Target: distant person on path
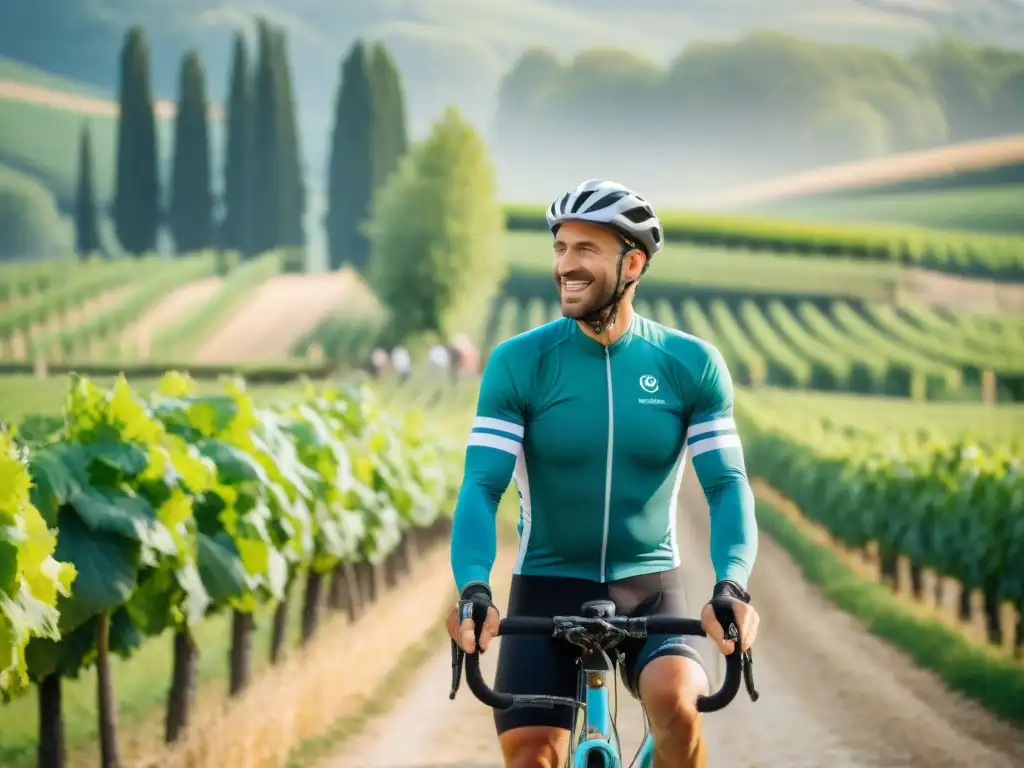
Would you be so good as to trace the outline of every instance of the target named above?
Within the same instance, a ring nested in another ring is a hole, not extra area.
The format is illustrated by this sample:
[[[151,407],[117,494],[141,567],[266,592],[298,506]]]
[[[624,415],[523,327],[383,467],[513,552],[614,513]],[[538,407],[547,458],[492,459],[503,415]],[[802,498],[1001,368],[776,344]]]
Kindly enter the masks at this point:
[[[450,559],[460,598],[446,621],[449,634],[468,654],[476,649],[475,628],[481,650],[490,645],[500,622],[490,587],[496,551],[496,511],[505,488],[513,476],[520,491],[520,549],[511,585],[510,616],[578,615],[585,600],[612,600],[618,614],[689,616],[676,541],[677,494],[688,454],[710,505],[710,558],[718,581],[700,613],[702,628],[724,654],[748,650],[756,638],[759,618],[745,589],[758,551],[754,501],[733,416],[733,383],[721,354],[711,343],[637,315],[632,306],[637,284],[663,245],[663,229],[649,203],[627,188],[611,181],[587,181],[554,200],[546,214],[553,237],[553,274],[564,317],[501,342],[490,355],[484,371],[453,522]],[[620,670],[629,691],[641,699],[651,722],[657,768],[704,768],[707,758],[696,701],[710,686],[703,660],[685,636],[661,635],[622,643],[625,658]],[[509,636],[501,639],[495,689],[506,693],[576,697],[578,672],[567,649],[546,638]],[[575,712],[568,707],[526,707],[494,712],[505,765],[560,766],[566,761]],[[736,622],[738,641],[726,640],[724,626]]]
[[[453,361],[453,381],[457,382],[464,374],[471,376],[477,373],[478,359],[470,339],[464,334],[458,334],[453,337],[451,346]]]
[[[390,358],[386,350],[379,347],[374,349],[371,355],[371,372],[374,378],[379,378],[385,373],[389,366],[390,362]]]
[[[446,347],[449,360],[449,364],[448,371],[450,380],[453,386],[458,383],[462,367],[462,351],[458,345],[453,342]]]
[[[428,374],[431,379],[441,378],[447,373],[450,362],[449,350],[443,345],[438,343],[431,346],[428,352]]]
[[[410,354],[404,346],[399,345],[394,348],[391,353],[391,364],[401,382],[407,381],[410,375],[412,363]]]

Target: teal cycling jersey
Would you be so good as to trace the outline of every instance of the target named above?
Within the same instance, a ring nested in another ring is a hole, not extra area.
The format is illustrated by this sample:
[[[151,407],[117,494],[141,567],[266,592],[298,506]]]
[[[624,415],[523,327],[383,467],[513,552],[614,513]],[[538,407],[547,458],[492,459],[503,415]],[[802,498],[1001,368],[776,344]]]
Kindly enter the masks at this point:
[[[452,568],[459,591],[475,581],[488,584],[496,552],[496,509],[513,476],[520,496],[519,549],[514,573],[571,577],[603,582],[667,570],[681,565],[676,539],[677,502],[687,452],[710,505],[710,553],[717,580],[731,579],[745,588],[758,548],[753,496],[747,479],[740,439],[733,418],[733,387],[725,362],[714,345],[634,314],[624,335],[607,346],[585,334],[574,319],[562,318],[503,341],[493,349],[483,372],[474,423],[467,441],[464,475],[454,514],[451,548]]]

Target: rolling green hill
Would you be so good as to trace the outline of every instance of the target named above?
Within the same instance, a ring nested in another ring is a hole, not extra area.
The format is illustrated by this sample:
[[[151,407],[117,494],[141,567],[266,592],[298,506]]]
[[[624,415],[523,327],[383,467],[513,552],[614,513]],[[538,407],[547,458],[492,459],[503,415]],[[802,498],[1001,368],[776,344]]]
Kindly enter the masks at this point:
[[[264,13],[289,33],[305,160],[310,170],[324,167],[340,58],[356,37],[382,39],[392,51],[403,75],[412,136],[422,136],[447,104],[453,104],[493,138],[503,119],[496,119],[501,84],[520,56],[531,47],[547,48],[569,61],[585,49],[606,50],[609,46],[642,53],[663,69],[688,46],[715,46],[765,28],[824,42],[867,44],[900,54],[939,34],[955,34],[970,42],[1019,47],[1024,37],[1024,8],[1001,0],[949,0],[923,8],[911,3],[852,0],[792,0],[769,4],[740,0],[701,4],[640,0],[630,3],[583,3],[576,0],[496,0],[486,3],[466,3],[461,0],[412,0],[400,3],[357,4],[310,0],[299,5],[281,0],[235,0],[229,4],[213,0],[168,3],[155,0],[92,0],[86,3],[37,0],[7,7],[0,31],[0,54],[113,94],[116,88],[116,56],[128,24],[141,23],[149,37],[155,95],[168,99],[175,96],[179,58],[189,46],[197,49],[208,73],[210,98],[222,102],[226,93],[231,37],[236,28],[252,29],[252,13]],[[498,154],[507,196],[530,200],[550,183],[537,176],[530,191],[512,185],[517,167],[523,169],[527,181],[544,166],[524,167],[504,148]],[[854,124],[877,122],[878,116],[844,104],[842,115]],[[679,185],[693,174],[672,172],[672,179],[651,178],[647,195],[662,181]],[[863,74],[870,80],[889,65],[868,64]],[[593,176],[578,164],[565,174]],[[322,174],[311,170],[311,186],[319,186]],[[748,157],[740,168],[754,170]],[[671,165],[687,164],[677,157]]]
[[[862,222],[868,224],[904,224],[949,229],[1024,234],[1024,184],[999,185],[899,192],[880,191],[869,194],[838,194],[788,200],[756,207],[757,212],[822,222]]]
[[[90,126],[96,175],[96,193],[102,203],[112,198],[116,144],[116,104],[100,90],[76,81],[51,75],[44,71],[6,59],[0,60],[0,163],[37,177],[53,191],[61,208],[66,211],[71,209],[76,182],[78,139],[83,123]],[[170,120],[157,118],[158,148],[165,168],[169,167],[173,126]],[[219,131],[214,129],[214,158],[219,157],[218,141]],[[21,85],[33,86],[46,91],[25,93]],[[44,103],[26,100],[38,96]]]

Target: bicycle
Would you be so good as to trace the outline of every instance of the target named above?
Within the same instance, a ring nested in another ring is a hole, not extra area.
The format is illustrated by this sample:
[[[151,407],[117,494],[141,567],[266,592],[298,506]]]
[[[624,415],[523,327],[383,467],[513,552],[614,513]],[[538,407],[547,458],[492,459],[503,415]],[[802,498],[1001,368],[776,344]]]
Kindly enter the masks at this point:
[[[454,699],[459,687],[464,659],[467,684],[478,699],[490,707],[501,710],[522,706],[541,707],[568,706],[574,708],[573,733],[577,731],[577,716],[583,711],[584,725],[571,752],[571,765],[577,768],[621,768],[622,758],[614,717],[609,711],[608,674],[614,672],[614,664],[608,654],[626,638],[644,639],[650,634],[676,634],[705,637],[700,620],[665,616],[638,617],[616,616],[614,603],[605,599],[585,602],[581,608],[582,616],[528,617],[508,617],[500,622],[498,635],[549,635],[575,645],[582,650],[577,662],[580,666],[579,683],[576,698],[542,695],[513,695],[494,691],[486,683],[480,671],[479,650],[467,655],[452,641],[452,687],[449,698]],[[736,697],[742,678],[752,702],[760,697],[753,684],[751,654],[737,650],[726,658],[726,672],[722,687],[711,695],[698,697],[697,708],[700,713],[720,711]],[[630,766],[645,768],[653,767],[654,743],[646,713],[644,738]],[[730,622],[726,632],[727,638],[738,641],[738,632],[735,623]]]

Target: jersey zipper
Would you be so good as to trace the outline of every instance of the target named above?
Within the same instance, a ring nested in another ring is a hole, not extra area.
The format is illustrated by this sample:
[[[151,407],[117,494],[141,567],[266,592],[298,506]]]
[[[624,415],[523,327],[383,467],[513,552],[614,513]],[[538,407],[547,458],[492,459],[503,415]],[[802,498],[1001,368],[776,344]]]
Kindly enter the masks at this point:
[[[606,566],[609,531],[612,482],[614,427],[613,393],[610,357],[610,349],[606,345],[605,350],[606,373],[608,400],[608,442],[606,462],[606,475],[603,532],[601,556],[601,563],[600,582],[604,583],[606,579]]]

